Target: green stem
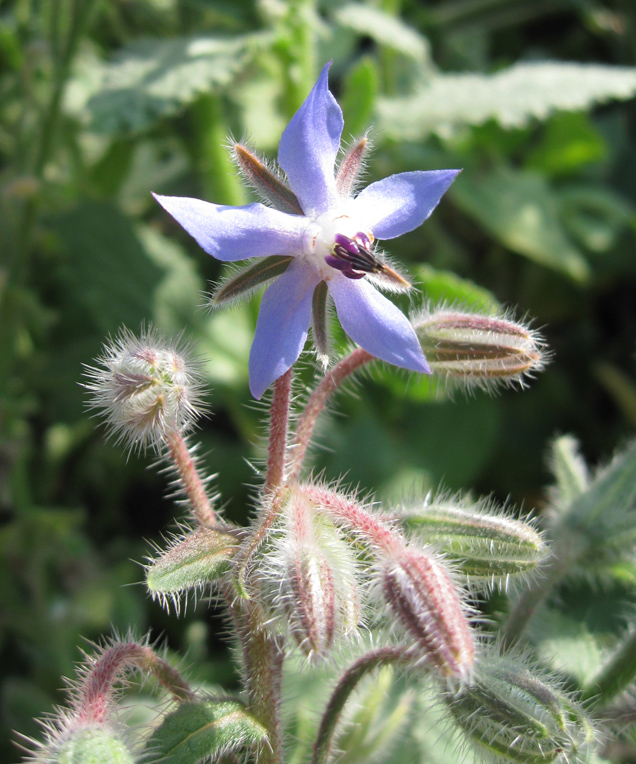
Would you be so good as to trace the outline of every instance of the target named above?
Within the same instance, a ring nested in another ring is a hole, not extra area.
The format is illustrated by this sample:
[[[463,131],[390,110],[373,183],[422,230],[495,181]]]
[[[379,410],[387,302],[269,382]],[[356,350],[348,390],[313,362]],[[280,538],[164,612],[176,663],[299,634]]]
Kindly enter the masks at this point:
[[[268,745],[262,747],[258,754],[259,764],[282,764],[283,758],[282,749],[280,715],[280,701],[284,655],[282,638],[271,635],[265,627],[265,617],[260,605],[252,600],[234,600],[233,593],[228,592],[226,596],[241,645],[245,672],[249,711],[268,731]]]
[[[391,646],[378,649],[363,656],[353,664],[349,668],[341,678],[333,692],[323,715],[317,735],[311,764],[326,764],[330,754],[335,732],[343,710],[351,694],[362,678],[378,667],[398,663],[408,663],[409,655],[405,648]]]
[[[196,135],[194,148],[195,160],[199,166],[204,186],[204,197],[217,203],[236,206],[246,204],[246,197],[235,166],[227,148],[229,130],[223,112],[222,101],[217,95],[207,94],[198,99],[192,110],[192,114]]]
[[[286,28],[282,39],[277,46],[283,62],[284,90],[284,110],[287,117],[291,118],[302,104],[315,83],[316,64],[315,41],[315,0],[292,0],[288,6],[288,11],[285,21]]]
[[[585,685],[582,694],[581,700],[593,700],[594,707],[602,707],[612,700],[629,686],[636,676],[636,631],[633,631],[617,652],[606,665],[602,667],[596,676]]]

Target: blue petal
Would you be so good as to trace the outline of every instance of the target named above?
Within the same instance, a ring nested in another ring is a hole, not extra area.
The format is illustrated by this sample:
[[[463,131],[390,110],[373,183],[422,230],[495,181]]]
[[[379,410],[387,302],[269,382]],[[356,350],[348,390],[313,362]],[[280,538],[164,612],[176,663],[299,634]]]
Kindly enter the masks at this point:
[[[296,362],[305,344],[311,319],[313,293],[321,277],[299,260],[295,260],[289,267],[267,290],[262,298],[258,320],[249,360],[249,372],[250,390],[255,398],[259,399],[267,388]]]
[[[394,238],[417,228],[429,217],[460,170],[441,170],[437,171],[421,171],[396,174],[369,185],[351,202],[351,213],[363,228],[372,232],[376,238],[381,240]]]
[[[192,198],[155,195],[155,198],[198,243],[207,253],[222,261],[233,261],[271,255],[296,255],[302,252],[302,237],[309,221],[302,216],[285,213],[257,203],[238,207],[218,205]]]
[[[343,328],[351,339],[374,356],[397,366],[422,373],[431,373],[412,325],[403,313],[391,302],[374,288],[367,280],[353,281],[343,277],[330,279],[329,289],[335,303],[338,317]]]
[[[278,160],[306,215],[315,217],[325,212],[338,201],[334,175],[335,162],[339,149],[343,123],[342,111],[328,88],[328,71],[331,64],[326,64],[316,84],[283,133],[279,147]]]

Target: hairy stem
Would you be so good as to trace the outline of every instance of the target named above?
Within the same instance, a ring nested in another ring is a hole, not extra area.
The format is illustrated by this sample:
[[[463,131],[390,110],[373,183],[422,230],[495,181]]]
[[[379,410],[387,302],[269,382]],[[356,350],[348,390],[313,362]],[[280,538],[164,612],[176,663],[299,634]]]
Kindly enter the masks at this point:
[[[212,507],[202,479],[198,472],[195,462],[182,435],[177,432],[169,434],[166,439],[169,455],[177,470],[182,485],[189,499],[196,521],[201,525],[208,528],[219,527],[220,523],[219,518]]]
[[[299,420],[294,437],[292,441],[290,472],[290,478],[296,480],[300,473],[312,435],[314,427],[330,396],[343,382],[350,375],[366,363],[374,360],[374,356],[361,348],[357,348],[348,356],[343,359],[331,370],[326,374],[312,394]]]
[[[280,715],[280,705],[282,674],[284,655],[282,638],[271,635],[265,627],[265,618],[260,605],[253,600],[243,600],[231,602],[231,597],[226,594],[242,650],[249,712],[268,730],[268,746],[263,746],[258,755],[259,764],[282,764],[282,749]]]
[[[317,735],[311,764],[326,764],[330,753],[336,728],[345,705],[351,694],[361,679],[377,667],[391,664],[408,662],[409,658],[408,651],[402,647],[389,646],[371,652],[363,656],[348,668],[339,681],[333,692],[323,715]]]
[[[292,375],[292,368],[274,382],[273,399],[270,414],[270,430],[266,478],[265,485],[265,494],[277,491],[283,485],[285,474],[285,462],[286,458]]]
[[[628,637],[620,648],[594,678],[587,683],[582,692],[582,700],[592,700],[595,707],[602,707],[612,700],[629,686],[636,675],[636,631],[633,631]]]

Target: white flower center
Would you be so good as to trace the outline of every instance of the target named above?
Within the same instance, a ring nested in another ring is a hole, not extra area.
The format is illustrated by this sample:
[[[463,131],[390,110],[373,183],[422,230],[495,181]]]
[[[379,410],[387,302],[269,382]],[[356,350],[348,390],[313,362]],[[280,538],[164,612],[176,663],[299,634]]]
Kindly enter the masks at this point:
[[[309,224],[304,234],[303,243],[303,257],[325,281],[329,281],[335,274],[342,271],[329,265],[325,258],[333,257],[339,236],[352,241],[361,236],[366,237],[369,243],[373,243],[373,235],[369,232],[362,232],[360,228],[349,215],[330,211]]]

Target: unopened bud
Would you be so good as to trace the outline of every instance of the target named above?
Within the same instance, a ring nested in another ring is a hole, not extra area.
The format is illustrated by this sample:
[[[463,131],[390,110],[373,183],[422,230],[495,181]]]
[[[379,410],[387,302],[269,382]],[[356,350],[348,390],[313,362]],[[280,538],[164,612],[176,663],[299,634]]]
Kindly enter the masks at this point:
[[[49,760],[58,764],[133,764],[134,760],[133,756],[117,734],[108,727],[103,725],[96,725],[74,731],[64,742],[57,753]]]
[[[143,330],[139,338],[126,329],[107,343],[102,354],[97,360],[98,367],[87,367],[86,374],[90,381],[84,386],[92,393],[91,407],[104,414],[110,433],[131,448],[141,449],[152,446],[158,449],[164,444],[167,434],[187,432],[198,414],[200,399],[200,380],[197,365],[192,359],[189,348],[182,342],[171,343],[161,337],[152,329]]]
[[[474,645],[473,636],[458,591],[445,567],[436,559],[420,550],[403,547],[401,551],[386,559],[381,574],[382,588],[385,599],[410,637],[415,640],[415,646],[425,660],[444,677],[463,679],[469,676],[474,663]]]
[[[471,684],[464,686],[458,694],[448,695],[447,703],[454,718],[470,742],[496,759],[524,764],[559,761],[568,762],[577,761],[594,739],[594,728],[581,706],[569,696],[526,666],[520,659],[493,657],[480,661]]]
[[[272,605],[286,620],[290,631],[298,645],[309,658],[326,656],[340,639],[350,637],[357,629],[359,612],[354,557],[336,526],[318,512],[300,491],[292,491],[288,502],[283,511],[283,526],[266,558],[267,564],[266,582],[272,594]]]
[[[460,500],[434,498],[423,502],[421,506],[405,508],[397,515],[402,526],[414,530],[423,542],[429,543],[454,562],[458,568],[472,578],[494,581],[507,581],[508,577],[531,572],[548,556],[548,549],[541,536],[531,525],[499,512],[488,511],[488,505],[482,502],[473,506]]]
[[[524,385],[524,378],[543,368],[547,359],[544,340],[540,334],[521,323],[500,315],[483,315],[440,308],[421,314],[413,320],[414,327],[434,375],[444,376],[450,381],[470,387],[478,386],[490,388],[499,383]]]

